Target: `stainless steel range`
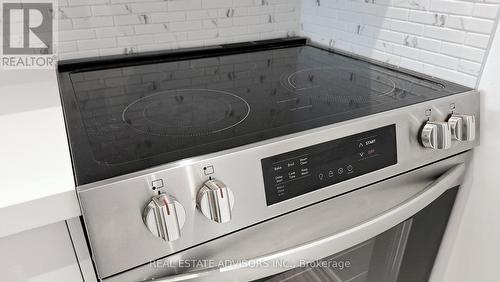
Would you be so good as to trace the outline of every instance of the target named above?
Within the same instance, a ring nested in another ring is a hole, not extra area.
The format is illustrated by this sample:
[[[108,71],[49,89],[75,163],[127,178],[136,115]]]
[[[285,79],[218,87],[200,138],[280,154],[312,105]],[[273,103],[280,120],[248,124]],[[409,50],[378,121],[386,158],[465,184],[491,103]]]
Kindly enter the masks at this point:
[[[477,91],[455,84],[313,46],[300,37],[179,51],[64,62],[60,65],[59,77],[79,197],[90,248],[99,279],[106,281],[174,281],[195,280],[218,281],[428,281],[457,194],[470,158],[470,150],[479,143],[479,95]]]

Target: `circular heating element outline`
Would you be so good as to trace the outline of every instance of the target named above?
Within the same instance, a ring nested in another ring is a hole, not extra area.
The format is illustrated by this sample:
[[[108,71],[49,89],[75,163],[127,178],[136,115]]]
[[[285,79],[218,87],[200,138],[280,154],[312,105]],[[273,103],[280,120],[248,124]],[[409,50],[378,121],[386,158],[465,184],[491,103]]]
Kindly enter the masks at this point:
[[[136,100],[127,106],[122,113],[122,120],[132,128],[144,133],[161,136],[202,136],[217,133],[234,127],[243,122],[250,114],[250,105],[242,98],[232,93],[220,90],[204,89],[178,89],[172,90],[161,91]]]

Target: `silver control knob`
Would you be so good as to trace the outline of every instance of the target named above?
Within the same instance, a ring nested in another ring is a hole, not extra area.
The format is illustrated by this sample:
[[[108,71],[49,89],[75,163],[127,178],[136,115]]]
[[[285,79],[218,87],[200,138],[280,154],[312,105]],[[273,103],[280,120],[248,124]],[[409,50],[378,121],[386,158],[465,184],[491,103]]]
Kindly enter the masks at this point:
[[[166,241],[173,241],[179,239],[181,234],[181,230],[186,220],[186,214],[182,205],[171,196],[164,194],[159,194],[161,195],[154,196],[151,201],[146,207],[143,216],[143,220],[146,225],[152,234]]]
[[[208,180],[203,184],[202,188],[198,191],[197,198],[197,205],[199,209],[207,218],[219,223],[225,223],[230,221],[232,217],[232,210],[234,203],[234,197],[232,191],[225,184],[220,181],[216,180]]]
[[[451,132],[453,139],[460,141],[473,141],[475,138],[475,115],[470,115],[454,114],[449,118],[448,122],[450,126]]]
[[[449,149],[451,146],[451,132],[449,124],[446,122],[427,122],[424,127],[422,131],[421,136],[422,145],[427,148],[438,149]]]

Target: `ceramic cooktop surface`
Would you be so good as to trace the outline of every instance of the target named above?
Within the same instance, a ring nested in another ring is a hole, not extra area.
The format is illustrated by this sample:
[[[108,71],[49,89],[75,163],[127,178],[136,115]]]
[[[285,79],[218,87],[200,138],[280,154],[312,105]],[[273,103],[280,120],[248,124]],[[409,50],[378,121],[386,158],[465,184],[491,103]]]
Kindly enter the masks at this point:
[[[450,83],[423,79],[311,46],[298,46],[284,48],[178,61],[158,62],[140,65],[71,71],[60,76],[71,87],[70,91],[63,89],[66,119],[70,128],[70,140],[78,184],[84,184],[144,169],[169,162],[215,152],[313,128],[372,114],[469,90],[465,87]]]

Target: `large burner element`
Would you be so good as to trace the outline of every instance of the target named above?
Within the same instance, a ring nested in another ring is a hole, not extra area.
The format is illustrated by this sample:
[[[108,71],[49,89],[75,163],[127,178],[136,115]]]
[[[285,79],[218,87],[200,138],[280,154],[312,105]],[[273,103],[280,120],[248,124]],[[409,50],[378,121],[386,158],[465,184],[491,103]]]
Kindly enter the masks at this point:
[[[395,83],[386,76],[381,73],[368,69],[353,69],[338,67],[318,67],[314,68],[303,69],[292,73],[286,74],[281,78],[283,86],[299,95],[307,95],[323,102],[342,103],[359,102],[363,102],[368,99],[376,99],[377,96],[391,94],[395,89]]]
[[[246,101],[238,96],[228,92],[218,90],[200,89],[180,89],[160,92],[141,98],[128,105],[123,112],[123,120],[133,128],[139,131],[150,134],[164,136],[195,136],[213,134],[233,127],[244,121],[250,112],[250,106]]]

